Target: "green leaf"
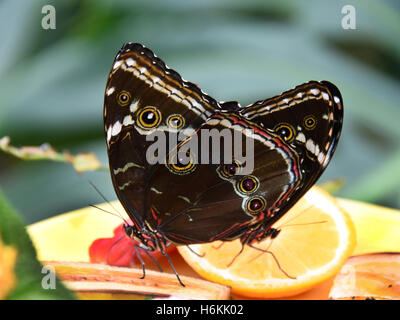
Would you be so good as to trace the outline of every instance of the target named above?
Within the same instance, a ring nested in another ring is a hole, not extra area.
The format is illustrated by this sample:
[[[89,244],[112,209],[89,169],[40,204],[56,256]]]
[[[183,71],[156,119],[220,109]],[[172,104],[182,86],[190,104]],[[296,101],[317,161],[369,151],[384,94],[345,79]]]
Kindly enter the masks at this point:
[[[44,289],[42,286],[42,279],[46,275],[42,273],[42,266],[36,257],[36,253],[33,245],[25,229],[24,223],[15,210],[7,202],[0,190],[0,233],[4,244],[12,247],[17,250],[18,254],[15,269],[17,281],[16,286],[9,295],[7,299],[73,299],[74,295],[58,280],[56,280],[55,289]]]

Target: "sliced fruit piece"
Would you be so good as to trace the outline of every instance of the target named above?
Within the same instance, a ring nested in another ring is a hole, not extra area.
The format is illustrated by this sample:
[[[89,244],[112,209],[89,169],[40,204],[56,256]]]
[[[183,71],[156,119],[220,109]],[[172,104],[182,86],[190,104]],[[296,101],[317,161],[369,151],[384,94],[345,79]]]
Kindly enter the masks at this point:
[[[89,261],[89,247],[96,239],[108,237],[113,237],[113,231],[117,226],[121,224],[122,220],[114,215],[106,213],[98,209],[91,207],[87,207],[81,209],[53,217],[33,224],[28,227],[28,232],[36,248],[39,260],[70,261]],[[119,202],[113,202],[112,207],[106,203],[98,205],[99,208],[110,211],[116,215],[118,211],[122,214],[125,212]]]
[[[345,199],[338,199],[338,202],[341,207],[348,212],[355,225],[357,232],[357,245],[353,254],[353,255],[357,255],[369,253],[386,252],[400,252],[400,211],[393,209],[366,203]]]
[[[240,241],[225,242],[220,248],[221,242],[191,246],[192,251],[186,247],[178,247],[179,251],[189,265],[197,272],[206,279],[231,286],[234,293],[249,297],[268,298],[286,297],[301,293],[330,277],[339,270],[342,265],[352,253],[355,246],[355,230],[352,222],[346,213],[339,208],[334,198],[315,186],[283,217],[273,227],[282,230],[275,239],[267,239],[254,246],[274,252],[275,260],[271,254],[265,253],[246,247],[233,264],[229,266],[233,258],[241,249]],[[205,256],[196,255],[193,251]]]
[[[352,257],[345,263],[335,279],[329,295],[329,299],[396,299],[400,299],[400,254],[392,253],[381,253],[379,254],[371,254]]]
[[[230,287],[217,284],[207,281],[181,275],[181,279],[184,283],[186,287],[182,287],[177,280],[175,275],[148,270],[144,279],[140,279],[142,275],[142,268],[136,268],[114,267],[100,264],[69,262],[53,262],[45,261],[43,263],[54,267],[57,275],[62,279],[65,285],[76,292],[80,298],[93,299],[143,299],[147,297],[166,298],[195,299],[208,299],[213,300],[230,298]]]

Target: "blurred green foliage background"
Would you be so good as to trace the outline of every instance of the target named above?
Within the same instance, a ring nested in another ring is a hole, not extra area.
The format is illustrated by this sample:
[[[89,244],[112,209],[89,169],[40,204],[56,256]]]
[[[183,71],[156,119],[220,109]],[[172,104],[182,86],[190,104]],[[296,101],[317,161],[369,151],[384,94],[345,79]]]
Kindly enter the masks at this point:
[[[185,0],[134,1],[130,0],[72,0],[68,1],[16,0],[1,0],[0,5],[0,137],[8,135],[14,145],[38,145],[47,142],[59,150],[67,149],[73,153],[93,150],[105,165],[107,160],[102,120],[103,95],[107,76],[115,55],[124,42],[141,42],[150,48],[172,68],[178,71],[185,79],[198,83],[204,91],[219,100],[237,100],[243,105],[275,95],[309,80],[329,80],[340,88],[344,101],[345,119],[342,137],[333,160],[319,182],[344,177],[347,182],[338,195],[400,208],[400,40],[400,3],[395,0],[326,1],[316,0],[299,1]],[[86,180],[90,179],[111,200],[116,199],[108,172],[98,171],[80,176],[68,165],[49,162],[25,162],[0,153],[0,185],[11,202],[30,222],[102,201]],[[356,30],[345,30],[341,28],[342,6],[350,4],[356,8]],[[56,8],[56,30],[43,30],[41,8],[50,3]]]

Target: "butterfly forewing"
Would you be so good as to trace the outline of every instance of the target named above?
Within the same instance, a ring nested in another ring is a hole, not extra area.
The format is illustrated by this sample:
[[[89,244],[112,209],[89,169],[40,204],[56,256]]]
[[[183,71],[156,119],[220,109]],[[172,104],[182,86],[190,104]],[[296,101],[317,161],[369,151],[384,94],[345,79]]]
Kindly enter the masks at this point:
[[[157,131],[181,133],[192,132],[200,127],[219,105],[216,101],[204,93],[195,85],[182,79],[179,74],[169,68],[148,49],[139,44],[127,44],[120,51],[116,57],[112,66],[105,91],[104,120],[110,169],[115,190],[121,202],[134,222],[144,223],[145,210],[149,210],[145,203],[146,194],[151,190],[148,180],[157,165],[152,167],[147,158],[146,150],[153,142],[146,138]]]

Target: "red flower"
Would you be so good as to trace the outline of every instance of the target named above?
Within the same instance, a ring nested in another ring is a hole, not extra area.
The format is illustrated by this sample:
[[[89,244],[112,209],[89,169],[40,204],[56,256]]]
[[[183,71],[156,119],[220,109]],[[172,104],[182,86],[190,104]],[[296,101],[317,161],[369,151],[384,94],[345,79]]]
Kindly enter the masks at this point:
[[[135,250],[134,245],[139,243],[139,242],[126,236],[124,230],[123,223],[114,229],[114,236],[110,238],[104,238],[96,239],[91,245],[89,249],[89,255],[91,263],[100,263],[124,267],[129,267],[135,265],[140,265],[140,261]],[[142,249],[138,249],[142,258],[146,264],[152,261]],[[148,252],[156,259],[160,258],[162,255],[160,251]],[[177,248],[171,245],[167,248],[166,252],[169,253]]]

